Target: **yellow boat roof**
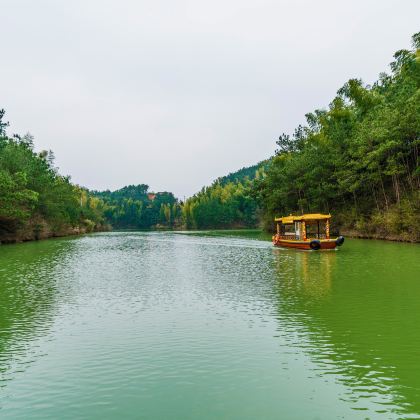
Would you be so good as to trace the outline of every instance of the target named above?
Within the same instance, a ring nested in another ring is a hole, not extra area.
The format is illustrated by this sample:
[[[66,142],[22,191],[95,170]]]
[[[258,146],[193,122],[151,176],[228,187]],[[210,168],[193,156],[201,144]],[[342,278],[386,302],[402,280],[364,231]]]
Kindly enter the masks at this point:
[[[291,215],[273,219],[277,222],[281,222],[283,224],[291,224],[297,221],[310,221],[323,220],[330,219],[332,215],[321,214],[317,213],[315,214],[307,214],[295,216]]]

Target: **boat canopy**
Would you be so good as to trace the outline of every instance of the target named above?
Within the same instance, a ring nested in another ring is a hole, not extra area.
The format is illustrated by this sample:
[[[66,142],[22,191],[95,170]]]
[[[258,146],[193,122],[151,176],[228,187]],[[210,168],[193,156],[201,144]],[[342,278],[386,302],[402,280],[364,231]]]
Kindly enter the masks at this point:
[[[308,222],[312,221],[327,220],[331,218],[331,214],[325,215],[327,214],[303,214],[305,215],[301,215],[295,216],[291,215],[279,218],[274,218],[275,222],[279,222],[283,224],[292,224],[295,222],[303,221]]]

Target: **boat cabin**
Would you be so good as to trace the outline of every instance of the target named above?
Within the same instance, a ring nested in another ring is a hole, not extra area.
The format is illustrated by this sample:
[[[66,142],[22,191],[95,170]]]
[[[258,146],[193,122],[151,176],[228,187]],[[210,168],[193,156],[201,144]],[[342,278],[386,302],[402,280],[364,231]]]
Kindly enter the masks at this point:
[[[344,237],[340,237],[333,239],[330,238],[330,224],[331,214],[305,214],[296,216],[291,215],[279,218],[275,218],[277,232],[273,239],[274,245],[279,246],[291,247],[303,249],[331,249],[341,245],[344,241]]]

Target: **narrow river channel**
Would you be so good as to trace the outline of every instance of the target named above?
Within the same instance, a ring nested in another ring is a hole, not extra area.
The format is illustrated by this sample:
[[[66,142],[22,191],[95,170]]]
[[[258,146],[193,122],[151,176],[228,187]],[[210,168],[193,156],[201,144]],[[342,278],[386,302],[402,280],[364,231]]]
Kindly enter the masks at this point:
[[[420,246],[379,241],[348,240],[340,250],[320,252],[274,249],[268,240],[252,233],[201,233],[113,232],[0,247],[0,419],[311,419],[420,418]]]

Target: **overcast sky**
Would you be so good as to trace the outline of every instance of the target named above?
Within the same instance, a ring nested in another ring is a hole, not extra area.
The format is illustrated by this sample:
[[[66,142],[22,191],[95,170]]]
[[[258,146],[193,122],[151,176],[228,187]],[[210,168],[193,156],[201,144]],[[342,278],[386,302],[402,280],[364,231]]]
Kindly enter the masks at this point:
[[[180,198],[191,195],[216,178],[269,157],[274,152],[276,139],[281,132],[291,133],[297,125],[305,122],[304,113],[327,106],[336,92],[349,78],[360,77],[367,83],[373,82],[381,71],[387,71],[394,51],[410,47],[410,36],[420,29],[420,0],[365,0],[361,1],[315,0],[190,0],[0,0],[1,23],[0,108],[5,108],[10,122],[9,134],[32,132],[37,149],[53,149],[61,173],[71,175],[74,182],[92,189],[116,189],[128,184],[147,183],[154,191],[171,190]]]

